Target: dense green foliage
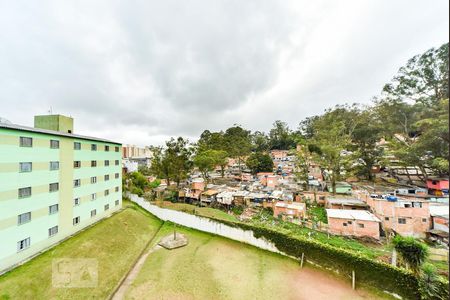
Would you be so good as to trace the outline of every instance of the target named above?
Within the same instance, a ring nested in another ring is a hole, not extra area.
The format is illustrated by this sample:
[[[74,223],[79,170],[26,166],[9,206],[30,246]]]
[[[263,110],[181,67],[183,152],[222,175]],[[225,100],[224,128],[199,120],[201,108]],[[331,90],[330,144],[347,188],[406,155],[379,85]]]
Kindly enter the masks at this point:
[[[251,170],[252,174],[255,174],[259,172],[272,172],[273,170],[274,165],[272,159],[270,155],[259,152],[255,152],[257,153],[253,153],[247,158],[246,163],[247,167]]]
[[[416,239],[412,237],[403,237],[397,234],[392,241],[396,250],[401,256],[403,260],[414,272],[418,273],[422,264],[423,264],[428,255],[428,247]]]

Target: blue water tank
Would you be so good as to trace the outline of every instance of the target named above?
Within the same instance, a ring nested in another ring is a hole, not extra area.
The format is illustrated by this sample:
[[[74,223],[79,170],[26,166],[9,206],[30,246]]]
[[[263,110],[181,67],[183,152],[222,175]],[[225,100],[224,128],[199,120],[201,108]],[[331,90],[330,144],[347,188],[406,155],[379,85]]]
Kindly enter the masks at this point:
[[[387,200],[393,202],[397,201],[399,199],[397,197],[389,195],[389,196],[386,197]]]

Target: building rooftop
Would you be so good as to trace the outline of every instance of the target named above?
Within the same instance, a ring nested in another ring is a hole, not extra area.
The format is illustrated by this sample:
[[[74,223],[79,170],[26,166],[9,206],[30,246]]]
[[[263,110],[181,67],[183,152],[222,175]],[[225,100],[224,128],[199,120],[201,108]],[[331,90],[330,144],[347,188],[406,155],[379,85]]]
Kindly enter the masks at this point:
[[[328,198],[327,201],[328,203],[333,204],[345,205],[364,206],[369,206],[363,201],[358,199],[334,198]]]
[[[376,216],[368,211],[362,210],[352,210],[330,209],[326,209],[328,217],[331,218],[349,219],[365,221],[369,221],[382,222]]]
[[[88,140],[97,141],[121,145],[121,143],[115,142],[110,140],[99,138],[87,136],[75,134],[62,132],[58,131],[43,129],[31,127],[14,124],[6,123],[0,123],[0,128],[2,128],[21,131],[25,131],[38,133],[51,135],[62,136],[66,137],[83,139]]]

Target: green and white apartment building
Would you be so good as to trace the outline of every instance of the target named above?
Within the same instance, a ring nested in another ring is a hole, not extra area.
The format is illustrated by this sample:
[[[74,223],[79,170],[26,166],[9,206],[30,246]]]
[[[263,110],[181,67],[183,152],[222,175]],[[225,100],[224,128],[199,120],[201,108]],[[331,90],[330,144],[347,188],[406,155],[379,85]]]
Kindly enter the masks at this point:
[[[9,123],[0,123],[0,274],[14,267],[91,224],[110,215],[121,208],[122,203],[121,144],[108,140],[73,134],[73,119],[60,115],[35,116],[34,127],[27,127]]]

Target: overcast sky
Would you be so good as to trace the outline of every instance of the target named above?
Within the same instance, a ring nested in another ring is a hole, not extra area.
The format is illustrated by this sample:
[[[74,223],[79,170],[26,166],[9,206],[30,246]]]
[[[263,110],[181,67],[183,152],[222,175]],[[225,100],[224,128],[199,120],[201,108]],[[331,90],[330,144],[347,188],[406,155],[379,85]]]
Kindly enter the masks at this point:
[[[184,136],[194,141],[204,129],[223,130],[236,123],[252,130],[269,130],[276,119],[284,120],[294,129],[304,117],[322,113],[325,108],[348,102],[369,103],[407,60],[414,55],[447,42],[449,34],[448,0],[420,1],[363,0],[347,1],[265,1],[261,0],[143,1],[0,1],[0,116],[18,124],[32,126],[34,114],[48,114],[51,106],[53,113],[69,115],[75,118],[75,132],[140,145],[161,144],[171,136]]]

